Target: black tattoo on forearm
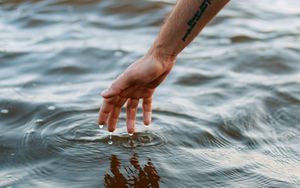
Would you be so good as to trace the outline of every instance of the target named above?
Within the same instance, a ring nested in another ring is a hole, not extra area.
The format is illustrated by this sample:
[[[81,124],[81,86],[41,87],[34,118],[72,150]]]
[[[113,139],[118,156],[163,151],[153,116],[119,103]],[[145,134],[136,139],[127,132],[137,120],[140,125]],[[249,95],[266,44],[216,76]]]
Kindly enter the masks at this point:
[[[197,11],[194,15],[187,23],[189,27],[182,39],[184,41],[186,41],[187,38],[191,33],[193,29],[199,20],[200,19],[207,8],[211,3],[211,0],[204,0]]]

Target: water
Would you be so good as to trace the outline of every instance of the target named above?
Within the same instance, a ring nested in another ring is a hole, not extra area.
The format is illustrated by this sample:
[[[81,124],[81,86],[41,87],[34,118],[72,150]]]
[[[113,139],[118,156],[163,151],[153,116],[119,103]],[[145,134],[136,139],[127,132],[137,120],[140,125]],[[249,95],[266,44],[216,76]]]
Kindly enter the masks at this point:
[[[110,138],[105,126],[100,130],[96,122],[98,109],[101,103],[100,92],[131,63],[146,52],[156,35],[165,15],[171,10],[175,1],[161,0],[103,0],[77,1],[73,0],[49,1],[0,1],[0,153],[0,187],[125,187],[232,187],[300,187],[300,45],[300,4],[299,0],[273,1],[269,0],[255,1],[232,1],[226,8],[180,56],[174,68],[168,78],[158,90],[154,98],[153,124],[147,129],[142,124],[141,110],[139,110],[137,133],[131,137],[126,133],[124,111],[121,115],[118,129]]]

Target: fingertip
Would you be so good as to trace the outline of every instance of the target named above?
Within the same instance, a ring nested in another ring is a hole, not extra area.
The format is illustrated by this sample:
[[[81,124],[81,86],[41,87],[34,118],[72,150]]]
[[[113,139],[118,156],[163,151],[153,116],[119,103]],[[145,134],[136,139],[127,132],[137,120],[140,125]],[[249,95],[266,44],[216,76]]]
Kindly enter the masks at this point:
[[[116,128],[116,126],[115,126],[110,123],[108,123],[107,130],[110,132],[114,132]]]
[[[99,127],[101,124],[103,127],[104,123],[105,125],[108,118],[108,114],[103,112],[101,113],[100,111],[98,122]]]
[[[127,123],[127,131],[129,134],[133,134],[135,131],[135,120],[128,120]]]
[[[114,132],[115,130],[115,128],[108,126],[108,131],[110,132]]]
[[[152,112],[144,112],[143,117],[144,115],[144,124],[146,125],[150,125],[151,123]]]
[[[133,130],[128,130],[128,134],[131,135],[133,135],[135,131],[134,132],[134,128]]]
[[[112,118],[108,120],[108,131],[111,132],[115,131],[116,127],[117,127],[118,119],[112,119]]]

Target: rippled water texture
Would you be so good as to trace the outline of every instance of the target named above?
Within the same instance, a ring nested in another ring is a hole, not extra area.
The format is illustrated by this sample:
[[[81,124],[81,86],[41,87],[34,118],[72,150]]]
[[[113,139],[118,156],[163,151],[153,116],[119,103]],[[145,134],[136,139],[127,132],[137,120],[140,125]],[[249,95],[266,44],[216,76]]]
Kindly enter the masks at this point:
[[[119,74],[130,64],[145,53],[154,39],[164,18],[174,5],[175,1],[161,0],[122,0],[80,1],[75,0],[53,1],[2,1],[0,3],[0,181],[0,187],[169,187],[300,187],[300,26],[300,0],[290,0],[232,1],[222,12],[180,56],[171,74],[157,92],[154,101],[153,123],[148,130],[142,125],[140,110],[138,117],[138,131],[131,139],[126,133],[124,112],[122,113],[118,129],[111,139],[105,129],[100,130],[96,123],[98,108],[101,103],[99,93]]]

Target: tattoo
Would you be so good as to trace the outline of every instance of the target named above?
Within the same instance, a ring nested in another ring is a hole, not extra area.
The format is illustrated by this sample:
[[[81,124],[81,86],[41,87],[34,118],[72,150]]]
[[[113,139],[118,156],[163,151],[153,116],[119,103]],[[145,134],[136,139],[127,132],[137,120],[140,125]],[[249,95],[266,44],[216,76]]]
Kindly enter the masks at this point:
[[[189,27],[182,39],[184,41],[186,41],[187,38],[191,33],[193,29],[199,20],[200,19],[207,8],[211,3],[211,0],[203,0],[203,1],[196,13],[194,15],[187,23]]]

